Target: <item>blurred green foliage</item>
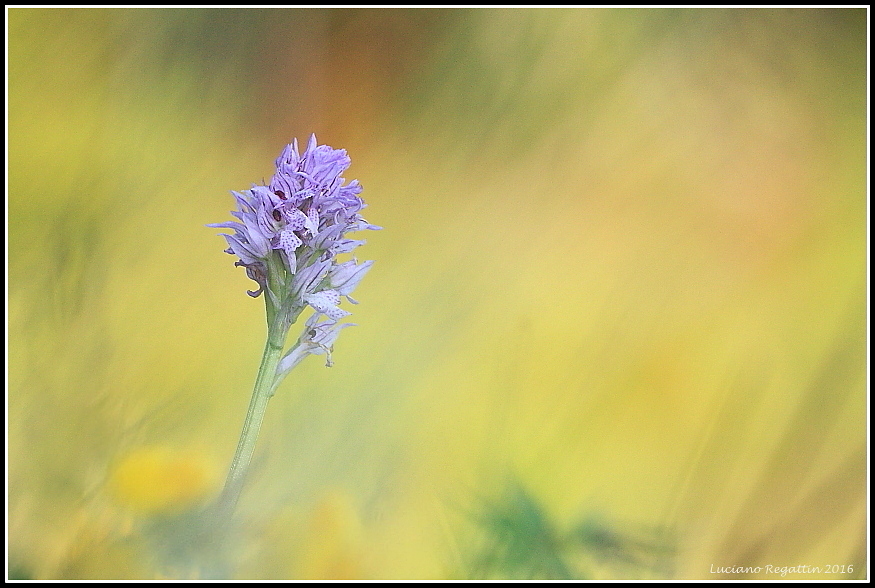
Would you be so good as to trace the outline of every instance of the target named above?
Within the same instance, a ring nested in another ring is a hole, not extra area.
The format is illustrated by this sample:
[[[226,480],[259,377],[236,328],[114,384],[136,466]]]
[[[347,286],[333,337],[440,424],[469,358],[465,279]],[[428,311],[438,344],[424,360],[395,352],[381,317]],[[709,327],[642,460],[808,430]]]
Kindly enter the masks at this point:
[[[315,132],[322,143],[349,150],[353,164],[346,176],[362,181],[368,221],[384,226],[359,253],[378,262],[357,291],[356,324],[339,339],[330,371],[315,359],[301,365],[271,401],[249,486],[241,501],[228,574],[238,578],[714,578],[709,566],[855,565],[854,577],[866,577],[867,13],[865,9],[438,9],[430,10],[56,9],[8,8],[8,576],[40,579],[197,577],[203,570],[153,546],[184,544],[191,513],[214,497],[236,441],[264,340],[263,304],[244,295],[249,282],[205,224],[229,219],[230,191],[267,179],[282,145]],[[849,574],[789,574],[791,579],[849,579]]]
[[[464,576],[477,579],[555,580],[588,579],[603,577],[643,579],[671,577],[674,563],[674,542],[666,532],[619,530],[612,524],[595,515],[589,515],[565,532],[559,529],[541,504],[517,481],[511,480],[498,498],[484,501],[471,516],[482,532],[481,546],[469,549],[473,555]]]

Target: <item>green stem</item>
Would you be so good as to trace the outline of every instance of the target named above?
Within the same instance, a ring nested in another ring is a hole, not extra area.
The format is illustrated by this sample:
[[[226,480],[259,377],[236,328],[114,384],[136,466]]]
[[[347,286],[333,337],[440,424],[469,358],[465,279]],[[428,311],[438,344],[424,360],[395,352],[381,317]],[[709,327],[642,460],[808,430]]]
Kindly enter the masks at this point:
[[[283,344],[275,337],[269,336],[266,344],[239,442],[219,502],[219,515],[223,520],[230,516],[236,506],[244,484],[269,399],[273,393],[276,369],[282,354]]]
[[[269,400],[277,386],[276,370],[282,355],[290,324],[295,317],[284,316],[283,309],[275,306],[269,295],[265,293],[268,335],[249,406],[237,448],[221,495],[218,502],[217,514],[219,522],[227,522],[233,513],[242,491]],[[269,268],[269,288],[282,300],[286,294],[286,273],[283,269],[277,252],[267,260]]]

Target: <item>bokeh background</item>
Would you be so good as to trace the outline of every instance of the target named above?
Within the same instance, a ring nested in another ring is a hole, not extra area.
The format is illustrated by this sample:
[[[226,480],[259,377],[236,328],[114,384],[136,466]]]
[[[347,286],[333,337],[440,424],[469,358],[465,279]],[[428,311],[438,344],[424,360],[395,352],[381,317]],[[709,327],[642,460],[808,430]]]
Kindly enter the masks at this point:
[[[265,335],[263,303],[244,294],[251,285],[208,223],[230,220],[231,191],[271,178],[274,157],[295,136],[347,149],[354,163],[345,176],[363,183],[367,220],[383,226],[357,254],[377,262],[356,292],[355,323],[336,343],[332,369],[313,356],[296,369],[272,399],[225,563],[232,578],[524,578],[837,579],[867,577],[867,207],[866,158],[867,10],[654,10],[564,9],[344,10],[8,9],[8,575],[13,578],[195,578],[203,574],[186,533],[194,516],[218,494],[239,434]]]

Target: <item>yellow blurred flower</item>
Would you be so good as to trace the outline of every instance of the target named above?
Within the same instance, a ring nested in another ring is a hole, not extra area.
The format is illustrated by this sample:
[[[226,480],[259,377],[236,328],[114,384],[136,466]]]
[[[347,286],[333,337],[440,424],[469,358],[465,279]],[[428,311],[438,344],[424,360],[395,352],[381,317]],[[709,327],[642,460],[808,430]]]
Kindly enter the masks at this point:
[[[308,579],[324,579],[329,580],[360,579],[364,577],[362,566],[362,527],[356,508],[347,492],[333,491],[324,496],[316,506],[309,524],[301,556],[300,577]]]
[[[184,510],[202,500],[215,486],[217,476],[215,469],[204,456],[193,452],[180,452],[167,447],[143,447],[130,452],[119,461],[110,475],[109,486],[118,502],[136,511],[151,513]]]

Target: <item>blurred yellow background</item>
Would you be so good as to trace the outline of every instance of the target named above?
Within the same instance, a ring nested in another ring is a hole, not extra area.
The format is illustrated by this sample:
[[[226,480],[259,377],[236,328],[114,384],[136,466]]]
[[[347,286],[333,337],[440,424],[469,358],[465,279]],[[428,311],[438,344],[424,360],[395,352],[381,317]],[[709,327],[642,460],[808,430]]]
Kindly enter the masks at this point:
[[[274,158],[293,136],[347,149],[353,162],[345,177],[362,181],[368,221],[382,226],[356,254],[377,262],[354,294],[360,303],[335,347],[333,368],[312,357],[295,370],[272,399],[242,500],[227,574],[235,578],[529,578],[846,579],[867,577],[867,357],[866,10],[733,10],[483,9],[427,10],[36,9],[8,8],[8,575],[13,578],[198,578],[182,548],[189,514],[216,497],[237,441],[265,336],[263,303],[244,294],[252,285],[207,223],[229,220],[235,191],[271,178]]]

